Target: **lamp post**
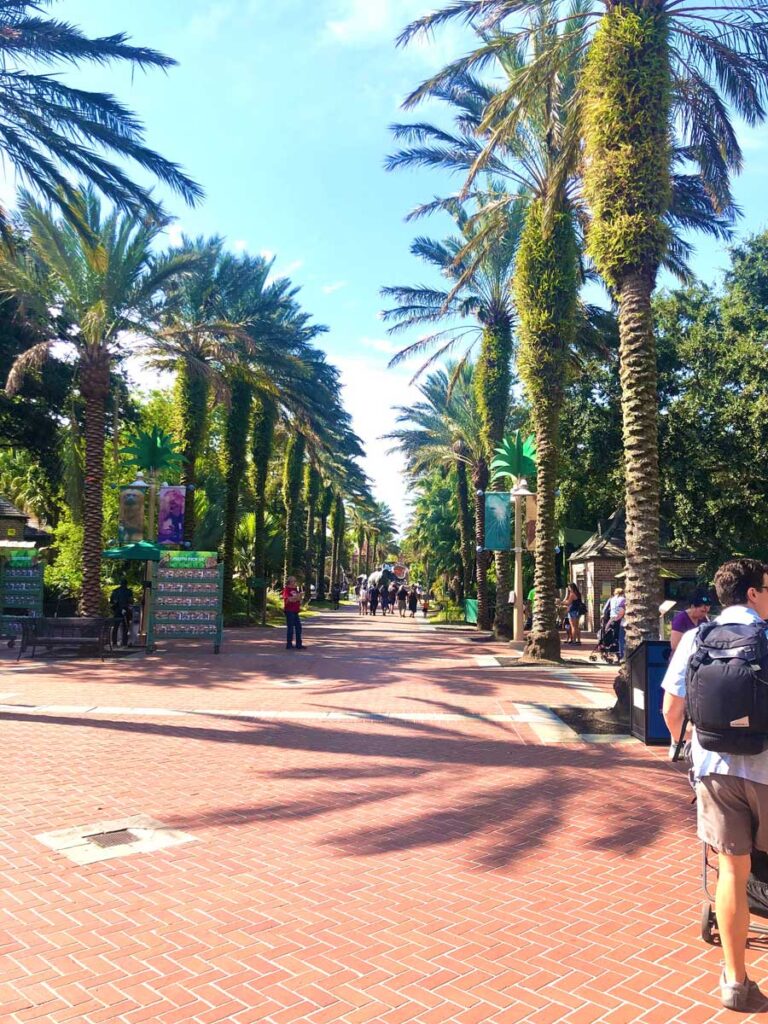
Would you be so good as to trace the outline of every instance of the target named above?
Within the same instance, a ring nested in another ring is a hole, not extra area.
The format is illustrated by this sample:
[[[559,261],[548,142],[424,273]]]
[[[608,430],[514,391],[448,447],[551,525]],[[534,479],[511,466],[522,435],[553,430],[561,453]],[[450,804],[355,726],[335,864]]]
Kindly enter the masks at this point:
[[[514,591],[515,597],[513,631],[513,640],[522,641],[524,637],[523,579],[522,558],[523,554],[522,537],[522,500],[533,493],[528,489],[527,480],[519,476],[517,483],[510,493],[510,498],[514,500],[514,552],[515,558]]]

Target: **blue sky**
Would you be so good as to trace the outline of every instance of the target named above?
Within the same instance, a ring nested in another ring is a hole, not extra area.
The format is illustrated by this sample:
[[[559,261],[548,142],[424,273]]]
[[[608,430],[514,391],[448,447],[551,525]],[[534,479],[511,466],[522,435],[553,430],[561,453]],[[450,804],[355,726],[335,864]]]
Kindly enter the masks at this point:
[[[193,212],[169,197],[168,209],[178,217],[175,233],[224,234],[235,249],[276,254],[276,268],[300,285],[303,305],[331,329],[322,344],[344,375],[347,405],[370,454],[366,465],[378,495],[402,517],[405,487],[399,457],[386,455],[387,444],[376,439],[395,422],[391,407],[409,400],[408,367],[386,370],[387,355],[394,349],[378,317],[381,285],[425,281],[429,276],[407,250],[416,231],[440,234],[442,224],[409,226],[402,218],[414,205],[444,191],[444,183],[429,171],[386,174],[382,159],[392,149],[387,125],[406,116],[397,109],[405,93],[429,73],[465,49],[466,38],[456,28],[443,32],[433,44],[398,50],[392,41],[403,25],[432,6],[428,0],[108,0],[59,0],[50,12],[81,26],[89,35],[126,31],[137,43],[154,46],[173,56],[181,65],[167,73],[130,74],[113,68],[76,72],[78,84],[113,91],[140,115],[147,127],[150,144],[181,164],[207,189],[207,201]],[[741,228],[754,231],[765,227],[764,183],[768,169],[768,128],[743,133],[748,167],[737,185],[738,200],[750,211]],[[710,280],[727,260],[722,246],[702,245],[695,266],[700,275]]]

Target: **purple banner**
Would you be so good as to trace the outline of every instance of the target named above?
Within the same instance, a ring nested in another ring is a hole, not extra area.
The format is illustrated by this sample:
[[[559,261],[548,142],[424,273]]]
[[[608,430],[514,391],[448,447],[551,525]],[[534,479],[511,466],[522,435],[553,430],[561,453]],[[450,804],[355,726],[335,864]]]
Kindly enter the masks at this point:
[[[162,486],[159,492],[158,515],[158,543],[179,545],[183,543],[186,490],[185,486]]]

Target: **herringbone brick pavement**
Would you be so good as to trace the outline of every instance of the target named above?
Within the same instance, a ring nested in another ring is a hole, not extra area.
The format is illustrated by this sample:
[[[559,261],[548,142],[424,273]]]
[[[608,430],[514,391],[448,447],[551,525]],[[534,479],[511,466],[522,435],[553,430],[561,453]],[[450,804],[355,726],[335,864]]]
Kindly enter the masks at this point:
[[[632,744],[544,744],[515,713],[518,702],[584,703],[571,677],[520,668],[480,668],[476,655],[498,649],[412,622],[364,620],[346,611],[309,622],[306,653],[284,652],[275,633],[233,634],[220,658],[180,647],[156,657],[111,664],[2,662],[0,805],[0,1021],[244,1024],[251,1022],[474,1024],[629,1022],[697,1024],[729,1017],[714,997],[719,952],[699,939],[698,855],[686,782],[659,752]],[[38,843],[38,833],[143,813],[194,836],[194,843],[79,867]],[[759,947],[752,951],[753,975],[768,974],[768,961]],[[608,693],[610,672],[583,673]],[[276,716],[237,717],[248,708]]]

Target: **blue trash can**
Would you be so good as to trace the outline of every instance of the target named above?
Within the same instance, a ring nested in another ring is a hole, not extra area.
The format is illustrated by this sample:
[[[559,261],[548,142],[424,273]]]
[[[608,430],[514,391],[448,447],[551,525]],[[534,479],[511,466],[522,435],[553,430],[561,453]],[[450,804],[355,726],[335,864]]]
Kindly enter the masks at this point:
[[[647,745],[666,745],[670,743],[670,735],[663,720],[662,711],[663,692],[661,686],[671,655],[670,641],[662,640],[643,641],[632,653],[627,662],[627,668],[630,693],[630,712],[631,734]]]

